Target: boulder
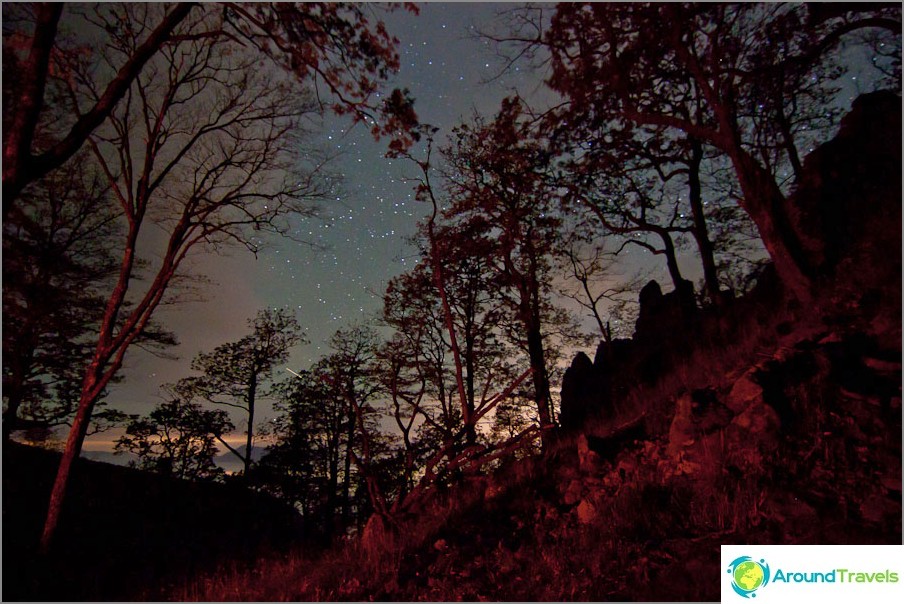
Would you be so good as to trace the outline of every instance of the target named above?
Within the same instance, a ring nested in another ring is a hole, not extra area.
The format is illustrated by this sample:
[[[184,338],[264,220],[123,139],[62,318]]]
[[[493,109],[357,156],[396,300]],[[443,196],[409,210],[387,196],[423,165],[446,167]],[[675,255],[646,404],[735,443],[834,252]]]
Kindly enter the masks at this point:
[[[595,408],[601,406],[597,398],[598,393],[594,387],[595,380],[593,363],[584,352],[579,352],[563,376],[561,392],[561,410],[559,418],[561,427],[566,430],[571,430],[580,428],[591,411]]]
[[[576,511],[579,523],[584,524],[591,524],[596,518],[597,514],[597,510],[595,505],[586,499],[584,499],[579,504]]]
[[[725,401],[725,405],[732,411],[737,414],[742,412],[752,405],[762,401],[763,389],[757,382],[755,377],[756,369],[751,369],[733,384],[731,389]]]

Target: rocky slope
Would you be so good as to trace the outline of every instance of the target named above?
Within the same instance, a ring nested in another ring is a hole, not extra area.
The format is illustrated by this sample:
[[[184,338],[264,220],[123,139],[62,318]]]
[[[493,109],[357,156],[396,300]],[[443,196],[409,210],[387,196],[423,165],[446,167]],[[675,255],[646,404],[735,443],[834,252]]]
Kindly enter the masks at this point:
[[[842,124],[839,135],[807,158],[803,182],[791,200],[800,229],[826,244],[817,250],[814,300],[805,306],[787,301],[775,279],[765,272],[752,292],[713,311],[691,309],[686,295],[662,294],[658,286],[645,287],[636,338],[601,346],[593,361],[583,353],[576,358],[563,383],[562,429],[542,456],[507,460],[491,475],[472,476],[435,497],[391,532],[374,520],[361,538],[316,560],[269,560],[252,575],[236,576],[176,593],[178,598],[274,600],[718,600],[720,543],[901,543],[901,99],[893,93],[880,93],[860,98]]]

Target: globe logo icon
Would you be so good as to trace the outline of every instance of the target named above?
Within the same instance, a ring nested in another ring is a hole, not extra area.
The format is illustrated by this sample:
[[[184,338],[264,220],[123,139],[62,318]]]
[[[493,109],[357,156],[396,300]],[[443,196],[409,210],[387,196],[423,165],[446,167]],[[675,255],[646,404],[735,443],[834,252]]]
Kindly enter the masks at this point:
[[[770,577],[770,569],[763,559],[756,561],[749,556],[741,556],[733,561],[729,566],[727,572],[731,577],[731,582],[733,590],[739,595],[745,598],[751,598],[756,597],[756,591],[768,584]]]

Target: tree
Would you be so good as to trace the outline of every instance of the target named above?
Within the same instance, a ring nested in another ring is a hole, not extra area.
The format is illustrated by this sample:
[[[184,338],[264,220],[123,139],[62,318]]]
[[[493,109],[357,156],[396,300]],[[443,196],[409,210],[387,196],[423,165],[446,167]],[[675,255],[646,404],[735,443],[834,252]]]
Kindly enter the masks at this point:
[[[616,322],[614,334],[619,335],[625,324],[633,324],[632,318],[635,313],[628,308],[636,304],[636,293],[644,279],[638,275],[628,278],[617,272],[615,267],[614,254],[608,254],[601,246],[591,246],[577,238],[566,245],[558,262],[564,272],[564,283],[560,288],[560,294],[573,300],[589,312],[589,316],[594,319],[602,339],[611,343],[613,336],[612,322]],[[607,321],[603,318],[602,304],[608,305]],[[578,287],[566,285],[577,281]]]
[[[416,437],[416,426],[426,421],[433,421],[427,409],[430,405],[427,398],[428,390],[428,378],[420,359],[421,352],[418,346],[410,347],[411,342],[402,331],[397,331],[390,340],[384,343],[378,350],[378,377],[383,391],[388,398],[387,413],[394,420],[402,440],[402,448],[400,452],[400,471],[395,491],[396,501],[403,499],[415,485],[414,476],[424,462],[429,451],[429,439]],[[452,426],[447,426],[446,435],[451,432]]]
[[[756,153],[771,136],[774,148],[792,149],[780,123],[779,106],[788,117],[788,108],[799,96],[771,94],[768,121],[780,126],[767,132],[743,112],[766,81],[798,83],[845,34],[862,28],[879,27],[900,32],[900,10],[896,7],[861,14],[851,5],[837,15],[818,21],[805,5],[719,4],[560,4],[549,28],[528,44],[540,44],[550,51],[550,86],[569,100],[557,118],[570,126],[582,123],[600,124],[612,121],[643,127],[669,129],[717,149],[730,159],[743,194],[739,202],[755,223],[784,284],[799,300],[807,300],[820,258],[820,242],[805,232],[766,162]],[[699,112],[687,115],[675,111],[673,99],[700,98]]]
[[[234,428],[225,411],[204,409],[199,404],[175,398],[157,406],[147,417],[135,417],[127,425],[125,434],[117,440],[115,447],[116,453],[129,452],[138,456],[138,462],[131,462],[133,466],[186,480],[211,480],[222,476],[223,470],[215,465],[214,458],[218,452],[217,440]]]
[[[653,254],[664,256],[669,274],[676,289],[687,287],[678,263],[678,249],[688,236],[692,236],[702,263],[705,288],[712,302],[718,302],[720,289],[713,242],[710,237],[701,178],[704,150],[699,141],[690,137],[674,138],[664,128],[640,127],[617,121],[600,124],[579,123],[573,127],[566,127],[557,121],[557,111],[545,115],[543,127],[560,157],[557,183],[570,193],[566,198],[566,211],[588,215],[605,233],[622,237],[625,242],[616,255],[628,244],[639,246]],[[694,99],[672,99],[676,111],[685,111],[684,104],[694,105]],[[660,245],[649,241],[652,236]]]
[[[397,90],[379,107],[373,101],[381,81],[398,68],[397,41],[389,36],[380,20],[372,28],[367,17],[374,8],[342,3],[308,3],[244,5],[224,2],[221,7],[194,3],[178,3],[167,12],[156,7],[138,27],[129,46],[117,48],[122,57],[105,72],[105,81],[93,82],[97,94],[69,119],[57,124],[45,121],[44,109],[53,99],[53,77],[67,73],[67,62],[90,47],[90,35],[73,41],[60,33],[70,21],[81,18],[73,28],[81,33],[91,29],[98,49],[117,45],[127,26],[116,18],[116,9],[91,17],[77,6],[42,2],[12,25],[13,19],[4,19],[4,76],[14,70],[18,94],[10,104],[4,94],[3,186],[3,216],[5,220],[19,194],[29,184],[61,166],[87,144],[90,136],[107,120],[145,70],[163,52],[197,36],[230,39],[252,47],[304,81],[320,82],[337,98],[335,109],[353,114],[356,120],[368,120],[375,135],[392,134],[394,145],[400,148],[411,143],[406,134],[414,119],[409,97]],[[54,141],[36,146],[36,134],[50,125],[59,131]],[[219,12],[224,15],[209,28],[192,30],[194,25]],[[6,7],[4,17],[13,9]]]
[[[315,177],[317,167],[298,167],[300,121],[314,110],[297,81],[276,78],[255,53],[227,31],[232,23],[230,11],[200,10],[172,28],[171,43],[161,46],[130,81],[119,102],[107,112],[105,125],[85,137],[121,208],[126,227],[117,279],[108,297],[95,349],[83,380],[78,408],[52,492],[41,546],[47,549],[56,526],[72,461],[78,456],[96,400],[121,366],[126,351],[145,328],[187,255],[195,248],[215,249],[233,243],[257,250],[261,232],[286,233],[285,216],[307,212],[321,192]],[[342,7],[322,9],[335,14],[329,24],[316,26],[310,36],[290,38],[279,51],[296,58],[298,75],[310,74],[310,68],[336,65],[335,61],[350,61],[349,70],[333,70],[330,88],[354,91],[371,86],[393,68],[394,54],[385,34],[370,34],[363,12],[354,10],[348,20]],[[144,34],[163,19],[159,5],[102,5],[87,20],[112,33],[100,65],[92,65],[72,54],[62,54],[61,83],[73,104],[73,115],[83,115],[107,95],[94,74],[117,71],[116,56],[133,57],[145,44]],[[139,237],[147,220],[162,228],[163,239],[154,264],[155,274],[143,292],[135,292],[133,279],[140,246],[161,238]],[[366,104],[367,92],[360,96],[340,96],[342,106]],[[264,36],[272,40],[286,33],[278,21]],[[298,10],[319,13],[322,5],[298,5]],[[333,27],[343,27],[347,36],[330,37]],[[396,103],[394,111],[402,111],[404,103]],[[350,45],[362,51],[352,54]],[[307,24],[303,18],[295,26]]]
[[[344,399],[335,390],[331,384],[321,378],[321,367],[316,363],[311,369],[298,372],[292,377],[275,385],[273,389],[275,417],[270,427],[273,444],[268,447],[267,453],[254,468],[252,475],[256,483],[295,505],[303,515],[319,524],[325,533],[335,530],[336,512],[339,508],[340,461],[343,455],[349,409]]]
[[[278,492],[286,495],[309,515],[321,523],[327,532],[342,530],[364,513],[362,502],[369,498],[375,509],[384,510],[386,504],[377,475],[382,455],[377,421],[378,413],[373,404],[382,387],[376,378],[376,333],[366,326],[357,325],[337,332],[329,339],[333,352],[317,361],[310,369],[293,373],[293,378],[279,384],[275,389],[278,400],[275,407],[279,413],[272,428],[276,441],[256,469],[259,479]]]
[[[372,445],[377,429],[372,423],[374,411],[370,401],[380,390],[380,385],[374,376],[377,336],[372,328],[362,325],[355,326],[337,331],[330,339],[330,345],[334,352],[325,359],[320,369],[320,378],[332,386],[347,405],[346,454],[344,461],[344,479],[342,487],[342,519],[347,523],[351,520],[352,488],[352,465],[356,467],[364,481],[372,505],[383,516],[387,515],[386,501],[373,470],[377,455]]]
[[[247,322],[252,333],[237,341],[221,345],[208,353],[201,353],[192,361],[192,369],[203,374],[199,376],[182,379],[176,386],[177,393],[188,400],[199,398],[216,405],[223,405],[238,409],[246,416],[246,443],[243,453],[222,440],[220,441],[242,461],[246,478],[251,467],[256,403],[271,377],[273,367],[287,360],[291,347],[303,340],[303,334],[293,314],[285,309],[265,309]]]
[[[474,126],[464,125],[455,130],[453,144],[443,151],[448,164],[449,197],[451,205],[445,214],[460,241],[470,243],[458,249],[487,255],[492,265],[497,286],[507,294],[506,301],[521,327],[529,357],[536,403],[541,429],[548,430],[553,424],[548,368],[543,340],[543,301],[549,292],[550,256],[558,240],[560,223],[554,212],[555,195],[544,172],[549,168],[547,151],[528,132],[522,117],[523,107],[518,99],[506,99],[496,119],[486,124],[478,118]]]
[[[26,188],[22,195],[27,203],[13,212],[4,222],[3,260],[3,438],[7,439],[15,430],[52,428],[71,422],[79,397],[79,379],[93,352],[92,346],[104,308],[103,292],[116,276],[117,263],[111,249],[122,234],[116,209],[109,204],[109,191],[84,153],[63,167]],[[175,337],[150,323],[135,342],[156,354],[163,354],[164,347],[175,344]],[[94,413],[92,430],[102,430],[116,414],[107,410]]]
[[[57,179],[40,181],[26,193],[37,198],[29,204],[29,211],[4,222],[3,253],[3,393],[4,397],[3,432],[5,440],[15,430],[37,422],[51,425],[69,418],[77,402],[77,379],[91,353],[90,336],[104,303],[100,292],[115,271],[116,262],[107,245],[116,230],[116,217],[106,204],[102,183],[83,174],[83,162],[72,162],[73,171],[60,172]]]
[[[435,282],[433,262],[418,264],[414,269],[390,280],[383,298],[383,322],[394,330],[391,355],[387,360],[392,368],[398,355],[405,362],[395,370],[396,376],[388,375],[390,389],[394,387],[391,381],[401,379],[401,373],[412,373],[411,380],[417,379],[423,382],[423,398],[415,396],[418,406],[413,415],[422,415],[429,429],[439,442],[451,439],[461,426],[462,415],[460,406],[454,400],[457,390],[455,386],[456,372],[450,365],[451,346],[446,329],[448,323]]]

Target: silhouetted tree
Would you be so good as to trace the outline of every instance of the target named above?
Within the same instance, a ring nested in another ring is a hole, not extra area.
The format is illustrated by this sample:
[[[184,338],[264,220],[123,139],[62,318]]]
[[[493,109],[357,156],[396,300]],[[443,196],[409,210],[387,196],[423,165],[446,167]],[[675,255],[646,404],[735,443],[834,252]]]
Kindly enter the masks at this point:
[[[366,492],[374,509],[383,515],[387,514],[385,497],[372,469],[377,456],[373,444],[378,430],[374,424],[373,398],[382,389],[375,375],[374,363],[377,349],[377,334],[372,328],[364,325],[357,325],[339,330],[330,338],[330,347],[335,351],[327,356],[318,368],[320,378],[330,384],[339,397],[347,404],[346,447],[344,462],[344,479],[341,487],[342,501],[342,517],[347,524],[352,518],[352,466],[356,467],[366,487]]]
[[[818,19],[809,5],[719,4],[575,4],[560,4],[547,29],[521,42],[548,50],[552,72],[548,83],[569,101],[557,114],[558,122],[570,128],[583,124],[613,124],[650,130],[665,129],[718,150],[730,159],[743,194],[738,202],[752,218],[786,287],[799,299],[807,300],[821,244],[802,231],[773,172],[774,165],[759,152],[768,147],[791,153],[796,146],[780,123],[794,112],[788,109],[802,97],[782,87],[799,85],[846,33],[873,26],[900,33],[900,7],[862,11],[852,5]],[[679,110],[684,98],[701,100],[693,114]],[[754,119],[747,111],[752,104],[759,103],[765,119]],[[765,89],[773,92],[755,101]]]
[[[274,366],[285,361],[288,357],[291,347],[303,340],[303,334],[293,314],[285,309],[265,309],[247,322],[252,333],[237,341],[221,345],[208,353],[201,353],[192,361],[192,369],[203,374],[199,376],[182,379],[176,386],[177,393],[188,400],[199,398],[213,404],[228,406],[240,410],[247,418],[245,451],[239,451],[222,439],[223,444],[243,462],[245,476],[248,476],[252,461],[256,404],[262,392],[266,391]]]
[[[72,461],[78,456],[97,398],[121,366],[125,352],[145,328],[189,251],[198,246],[214,250],[231,242],[256,250],[261,243],[257,232],[286,233],[286,215],[310,212],[311,201],[322,193],[315,178],[318,168],[314,154],[304,155],[314,166],[299,167],[301,120],[315,109],[302,85],[322,77],[337,94],[338,106],[365,108],[376,85],[398,65],[393,42],[379,23],[372,33],[362,9],[314,4],[293,6],[311,18],[250,19],[238,35],[227,31],[236,24],[230,11],[202,9],[168,28],[170,43],[157,47],[137,74],[130,76],[119,97],[126,100],[110,107],[80,139],[87,142],[121,208],[126,228],[118,276],[107,301],[95,350],[84,376],[79,403],[52,493],[41,546],[47,549],[56,526]],[[131,57],[148,44],[144,34],[175,14],[158,5],[107,4],[88,14],[86,20],[111,34],[97,66],[73,53],[61,53],[61,86],[71,100],[73,115],[83,115],[108,95],[96,74],[118,71],[117,57]],[[159,243],[151,281],[143,292],[136,292],[133,278],[140,245]],[[288,60],[300,77],[298,82],[276,76],[253,48],[269,44],[277,44],[271,56]],[[27,143],[4,140],[4,151],[11,150],[20,160],[32,153]],[[414,117],[409,105],[394,95],[393,115],[409,121]],[[163,229],[161,236],[139,238],[148,219]],[[270,14],[265,6],[242,11],[247,16]],[[41,36],[55,32],[38,27],[35,43],[49,44]],[[24,182],[21,172],[10,181]],[[239,37],[255,42],[249,48]]]
[[[167,9],[156,6],[140,9],[144,13],[139,22],[121,18],[121,9],[106,4],[95,11],[76,5],[43,2],[31,8],[8,6],[4,13],[4,83],[15,81],[17,94],[4,95],[3,186],[3,219],[25,186],[64,164],[88,142],[90,136],[109,118],[120,103],[127,102],[134,83],[166,52],[187,42],[206,39],[231,40],[266,56],[301,80],[324,86],[336,100],[332,107],[341,113],[351,113],[356,121],[368,121],[375,136],[390,135],[398,149],[410,143],[408,128],[415,120],[410,100],[404,92],[394,91],[385,102],[374,102],[381,83],[398,68],[397,41],[389,35],[375,13],[382,8],[345,3],[223,4],[179,3]],[[71,78],[69,62],[103,48],[116,49],[106,55],[110,69],[92,70],[90,87],[95,93],[67,119],[47,121],[43,109],[58,99],[53,80]],[[49,127],[57,131],[53,140],[36,145],[36,134]],[[73,30],[82,36],[71,36]]]
[[[223,475],[223,470],[215,465],[214,458],[218,452],[217,440],[234,428],[225,411],[204,409],[199,404],[175,398],[157,406],[147,417],[135,417],[127,424],[125,434],[117,440],[115,447],[116,453],[129,452],[138,456],[138,461],[130,464],[141,469],[190,480],[206,480],[215,479]]]
[[[276,495],[291,502],[307,517],[319,523],[326,534],[333,531],[339,503],[339,492],[341,461],[346,445],[348,405],[332,384],[322,378],[320,368],[316,363],[311,369],[298,372],[290,378],[275,385],[273,389],[275,417],[270,425],[273,444],[268,447],[267,453],[255,467],[252,475],[257,483]]]
[[[486,256],[492,268],[494,279],[522,330],[532,371],[534,393],[541,429],[549,429],[553,424],[549,379],[543,331],[543,301],[549,293],[550,257],[560,237],[560,221],[555,214],[556,194],[548,184],[549,155],[536,138],[531,136],[522,114],[524,109],[518,99],[507,99],[495,119],[488,123],[476,117],[474,125],[462,125],[455,130],[452,145],[443,151],[448,164],[447,174],[450,206],[444,214],[450,225],[444,236],[454,233],[461,243],[457,249]]]

